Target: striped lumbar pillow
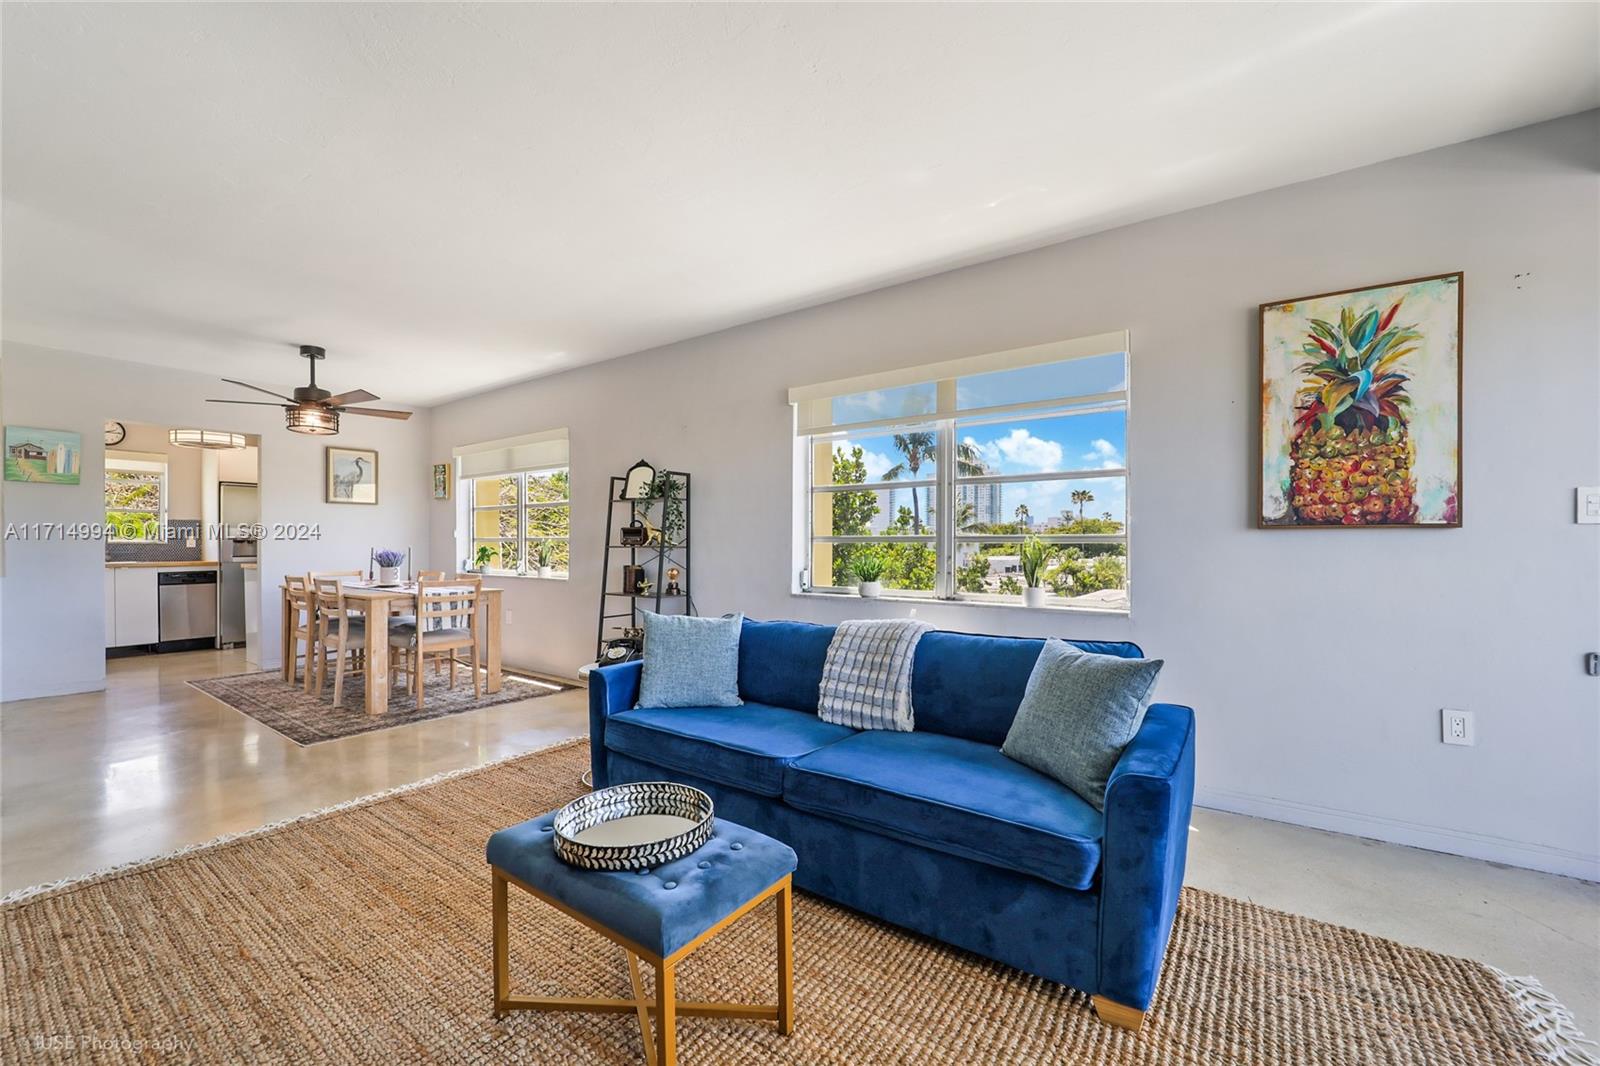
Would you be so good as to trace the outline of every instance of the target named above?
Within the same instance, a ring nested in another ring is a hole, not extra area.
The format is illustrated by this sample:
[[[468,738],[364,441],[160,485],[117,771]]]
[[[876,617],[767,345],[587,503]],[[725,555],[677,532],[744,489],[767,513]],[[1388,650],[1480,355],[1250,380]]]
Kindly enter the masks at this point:
[[[849,620],[839,624],[829,645],[820,686],[818,716],[825,721],[854,728],[911,731],[914,727],[910,682],[915,649],[920,637],[932,627],[917,620]]]

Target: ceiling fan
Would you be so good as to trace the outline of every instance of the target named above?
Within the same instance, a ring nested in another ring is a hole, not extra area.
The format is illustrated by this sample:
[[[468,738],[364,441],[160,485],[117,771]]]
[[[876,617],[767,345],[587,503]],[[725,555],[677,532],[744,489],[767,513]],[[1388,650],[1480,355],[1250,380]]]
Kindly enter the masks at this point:
[[[410,418],[411,412],[391,409],[365,408],[351,406],[381,399],[376,395],[360,389],[334,394],[317,386],[315,378],[315,363],[326,358],[325,348],[313,345],[300,345],[300,356],[311,361],[309,385],[293,389],[292,396],[285,396],[272,390],[233,379],[221,380],[273,396],[285,402],[278,404],[262,401],[211,399],[207,402],[275,406],[285,408],[287,429],[293,432],[315,435],[332,435],[338,433],[340,415],[345,413],[403,420]]]

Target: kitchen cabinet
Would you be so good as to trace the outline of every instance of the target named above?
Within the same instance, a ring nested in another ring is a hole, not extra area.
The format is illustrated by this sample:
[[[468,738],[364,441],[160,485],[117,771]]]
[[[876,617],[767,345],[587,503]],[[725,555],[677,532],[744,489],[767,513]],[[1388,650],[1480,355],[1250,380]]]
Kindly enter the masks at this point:
[[[158,570],[153,568],[123,568],[113,570],[114,600],[111,612],[114,622],[110,638],[115,642],[107,646],[120,647],[134,645],[155,644],[159,639]]]

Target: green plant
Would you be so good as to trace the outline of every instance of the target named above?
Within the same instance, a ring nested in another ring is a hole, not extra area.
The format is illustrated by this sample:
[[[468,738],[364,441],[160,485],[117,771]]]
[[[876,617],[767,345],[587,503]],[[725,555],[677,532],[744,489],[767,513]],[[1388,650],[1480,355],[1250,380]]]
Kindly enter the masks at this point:
[[[1044,576],[1044,571],[1051,552],[1051,547],[1037,537],[1029,537],[1022,544],[1019,550],[1019,562],[1022,568],[1024,579],[1028,587],[1035,588],[1042,586]]]
[[[886,569],[884,561],[875,554],[862,554],[854,558],[851,562],[851,570],[860,582],[876,582],[880,580]]]
[[[682,546],[685,534],[685,518],[681,482],[663,470],[650,482],[641,501],[647,513],[650,505],[659,502],[661,506],[661,518],[660,525],[663,548],[678,547]]]
[[[553,549],[550,543],[546,541],[540,541],[535,544],[533,551],[536,567],[545,568],[552,566],[553,554]]]
[[[485,569],[499,554],[498,550],[487,545],[479,545],[476,549],[473,559],[475,567],[480,570]]]

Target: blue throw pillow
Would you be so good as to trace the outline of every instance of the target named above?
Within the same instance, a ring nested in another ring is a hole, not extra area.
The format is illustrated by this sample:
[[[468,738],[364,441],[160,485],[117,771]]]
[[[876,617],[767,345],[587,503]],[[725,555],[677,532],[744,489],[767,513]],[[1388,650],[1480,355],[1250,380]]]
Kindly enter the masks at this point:
[[[1164,660],[1132,659],[1084,652],[1060,640],[1051,637],[1039,653],[1017,713],[1001,749],[1003,754],[1063,783],[1098,810],[1103,810],[1109,778],[1123,750],[1139,730]]]
[[[664,708],[738,706],[742,704],[737,685],[739,645],[744,616],[738,614],[717,618],[665,615],[642,611],[645,636],[638,708]]]

